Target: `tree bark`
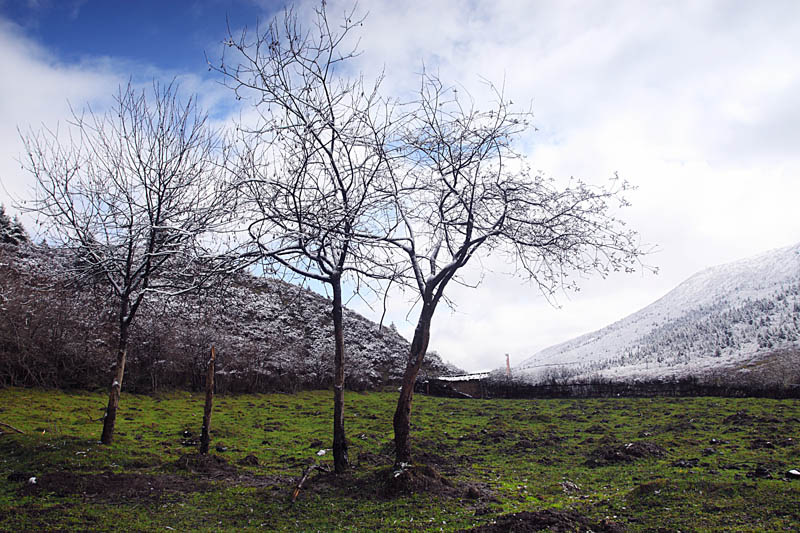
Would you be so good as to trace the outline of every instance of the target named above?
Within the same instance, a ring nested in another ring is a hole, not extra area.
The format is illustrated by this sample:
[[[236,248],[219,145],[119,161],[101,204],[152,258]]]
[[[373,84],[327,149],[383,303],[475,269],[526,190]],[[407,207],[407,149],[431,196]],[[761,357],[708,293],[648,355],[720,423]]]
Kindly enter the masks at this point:
[[[410,420],[415,381],[424,360],[430,337],[430,330],[433,313],[433,307],[426,303],[423,308],[416,328],[403,378],[401,389],[393,421],[395,440],[395,466],[399,467],[401,463],[411,463],[410,436]]]
[[[334,472],[341,475],[349,465],[344,424],[344,385],[345,381],[344,366],[344,341],[341,278],[337,277],[332,280],[333,294],[333,304],[332,311],[334,327],[335,350],[334,357],[334,431],[333,440]]]
[[[213,345],[210,352],[210,358],[208,363],[205,388],[206,390],[203,423],[201,435],[200,450],[200,454],[207,454],[209,449],[210,441],[210,428],[214,390],[214,382],[215,362],[216,352]]]
[[[128,339],[128,324],[121,320],[114,379],[109,390],[109,398],[105,416],[101,440],[102,444],[107,445],[112,444],[117,411],[119,404],[126,360]]]

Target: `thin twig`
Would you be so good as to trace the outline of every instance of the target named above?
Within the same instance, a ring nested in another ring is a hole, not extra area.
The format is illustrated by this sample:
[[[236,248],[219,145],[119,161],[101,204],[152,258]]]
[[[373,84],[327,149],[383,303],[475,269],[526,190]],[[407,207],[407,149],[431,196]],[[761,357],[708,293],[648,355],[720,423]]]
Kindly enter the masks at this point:
[[[296,500],[303,486],[307,479],[314,470],[317,470],[325,472],[329,472],[329,469],[321,465],[315,464],[307,467],[302,476],[298,484],[295,488],[292,495],[291,501],[292,505]]]
[[[0,421],[0,426],[2,426],[10,429],[16,432],[21,434],[25,434],[24,432],[15,427],[11,425]]]

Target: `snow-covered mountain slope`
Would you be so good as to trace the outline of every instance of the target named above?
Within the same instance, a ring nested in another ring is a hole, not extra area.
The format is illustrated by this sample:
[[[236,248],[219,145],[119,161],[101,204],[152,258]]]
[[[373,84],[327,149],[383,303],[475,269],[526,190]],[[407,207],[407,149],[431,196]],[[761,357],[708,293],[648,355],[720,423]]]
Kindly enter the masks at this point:
[[[602,329],[540,351],[514,368],[516,375],[531,382],[553,376],[583,378],[598,375],[611,378],[650,378],[707,374],[722,368],[735,369],[778,353],[800,358],[800,243],[729,264],[713,267],[695,274],[656,302],[633,314]]]
[[[188,327],[207,327],[218,348],[221,375],[236,379],[246,375],[265,380],[291,382],[307,387],[327,387],[333,378],[333,325],[331,313],[331,300],[310,290],[275,279],[254,277],[249,274],[241,274],[234,279],[221,296],[208,298],[204,301],[189,297],[162,303],[173,308],[165,314],[176,316],[181,308]],[[400,383],[410,345],[392,326],[382,327],[357,313],[344,308],[345,361],[346,385],[354,389],[370,389]],[[435,353],[429,353],[422,373],[443,374],[459,370],[454,367],[450,369]],[[217,310],[212,313],[207,312],[209,305]]]
[[[223,289],[171,298],[153,292],[140,309],[131,328],[124,385],[127,391],[148,392],[161,388],[200,388],[203,383],[209,346],[215,346],[217,353],[217,390],[259,392],[329,387],[332,381],[334,347],[330,299],[312,291],[275,279],[261,278],[243,273],[227,280]],[[75,259],[67,250],[29,245],[0,244],[0,387],[11,385],[93,388],[106,383],[115,358],[117,312],[107,286],[87,280],[77,281],[69,275]],[[392,326],[383,327],[352,311],[344,309],[346,386],[358,390],[380,388],[399,384],[405,367],[410,345]],[[435,353],[428,353],[421,375],[457,374],[459,370],[444,363]]]

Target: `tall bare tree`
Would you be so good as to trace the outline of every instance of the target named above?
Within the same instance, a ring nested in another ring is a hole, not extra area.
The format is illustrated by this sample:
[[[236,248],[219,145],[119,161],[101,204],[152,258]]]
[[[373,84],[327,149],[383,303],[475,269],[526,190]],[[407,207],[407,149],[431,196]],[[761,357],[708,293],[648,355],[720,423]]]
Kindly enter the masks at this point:
[[[310,28],[302,28],[291,9],[272,21],[265,31],[250,35],[246,30],[236,37],[229,35],[221,65],[211,66],[226,76],[228,83],[239,98],[252,99],[260,120],[254,127],[241,126],[241,164],[238,170],[241,197],[247,214],[249,235],[262,255],[282,266],[286,272],[328,286],[332,293],[331,315],[334,327],[334,404],[333,449],[335,472],[343,472],[348,464],[344,417],[345,356],[343,314],[343,280],[349,277],[357,288],[368,280],[389,276],[385,262],[375,261],[379,250],[358,236],[373,233],[382,189],[375,185],[386,171],[387,142],[393,123],[391,106],[378,97],[380,79],[369,85],[360,77],[347,77],[347,61],[358,55],[356,50],[347,47],[349,35],[362,22],[350,12],[337,28],[330,25],[323,1]]]
[[[196,289],[208,275],[204,258],[208,259],[208,232],[217,228],[229,217],[225,188],[221,179],[223,146],[220,134],[209,126],[206,115],[199,110],[194,99],[180,100],[176,84],[162,85],[154,83],[151,91],[137,90],[130,84],[119,90],[111,110],[102,114],[88,110],[74,114],[66,132],[45,129],[23,135],[27,156],[25,165],[36,180],[36,197],[29,205],[53,241],[74,250],[80,257],[74,275],[97,278],[108,286],[116,301],[118,330],[116,361],[101,438],[103,444],[111,444],[124,374],[130,327],[143,301],[152,293],[174,295]]]
[[[434,314],[450,284],[464,282],[459,273],[477,256],[503,256],[517,273],[530,279],[546,296],[575,284],[568,277],[576,273],[598,273],[603,276],[614,270],[632,271],[642,253],[635,234],[613,215],[613,204],[627,205],[622,195],[629,186],[614,180],[608,187],[595,187],[576,181],[563,188],[542,177],[529,174],[524,157],[515,151],[514,143],[530,126],[530,112],[515,112],[501,90],[494,89],[495,102],[487,112],[476,109],[471,99],[459,98],[456,89],[444,86],[436,76],[423,75],[421,91],[403,136],[404,163],[392,165],[393,208],[396,231],[388,240],[398,247],[406,259],[409,284],[416,290],[420,309],[394,417],[396,466],[412,462],[409,435],[414,384],[427,351]]]

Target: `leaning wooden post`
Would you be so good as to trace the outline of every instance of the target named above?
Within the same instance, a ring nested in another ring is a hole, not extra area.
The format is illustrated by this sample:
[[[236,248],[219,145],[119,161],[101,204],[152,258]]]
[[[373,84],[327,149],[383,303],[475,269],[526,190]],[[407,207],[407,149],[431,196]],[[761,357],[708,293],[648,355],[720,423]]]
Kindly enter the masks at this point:
[[[207,454],[209,449],[210,439],[210,428],[214,388],[215,359],[216,353],[213,345],[210,352],[210,358],[208,363],[206,379],[206,390],[204,412],[200,449],[200,454]]]

